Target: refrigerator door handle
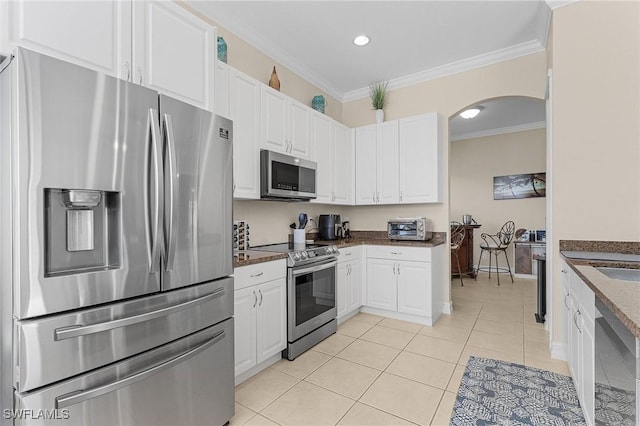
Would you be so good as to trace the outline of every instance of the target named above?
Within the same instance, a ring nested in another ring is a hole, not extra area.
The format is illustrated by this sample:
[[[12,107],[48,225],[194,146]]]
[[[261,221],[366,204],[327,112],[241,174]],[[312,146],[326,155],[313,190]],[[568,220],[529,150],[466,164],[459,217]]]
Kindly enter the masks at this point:
[[[166,370],[195,356],[222,340],[225,336],[225,331],[222,330],[217,333],[209,340],[190,350],[163,363],[120,380],[88,390],[82,390],[69,393],[59,396],[55,398],[55,405],[56,409],[62,409],[100,396],[125,387],[130,386],[135,383],[146,379],[164,370]]]
[[[177,161],[175,145],[175,141],[171,115],[165,113],[163,119],[167,141],[168,159],[169,189],[169,202],[168,217],[167,244],[166,271],[172,271],[175,259],[176,243],[175,232],[177,216],[175,212],[177,176],[176,171],[176,161]]]
[[[220,297],[225,294],[225,288],[221,287],[206,295],[180,304],[149,312],[111,321],[87,325],[82,324],[58,328],[54,333],[54,340],[58,341],[66,339],[78,337],[128,326],[167,316],[172,314],[212,300]]]
[[[155,172],[153,177],[154,181],[155,196],[153,206],[153,213],[150,212],[151,208],[151,201],[148,193],[151,182],[151,166],[148,162],[148,157],[147,155],[146,166],[147,180],[148,184],[144,185],[144,196],[146,201],[147,211],[145,217],[146,221],[152,220],[151,226],[147,223],[145,227],[145,231],[150,242],[149,261],[149,269],[151,273],[159,271],[159,260],[160,252],[159,237],[162,224],[161,193],[161,187],[160,176],[163,174],[162,169],[162,155],[160,143],[160,129],[158,121],[159,115],[156,109],[150,108],[148,113],[149,133],[151,145],[150,154],[153,159],[153,165]],[[151,229],[151,235],[149,235],[149,229]]]

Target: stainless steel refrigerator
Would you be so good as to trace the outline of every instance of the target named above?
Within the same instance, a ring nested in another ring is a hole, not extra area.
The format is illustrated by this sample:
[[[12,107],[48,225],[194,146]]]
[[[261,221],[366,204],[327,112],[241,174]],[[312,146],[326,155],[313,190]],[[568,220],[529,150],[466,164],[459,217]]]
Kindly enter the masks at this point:
[[[181,425],[225,424],[234,414],[232,224],[232,122],[149,89],[20,48],[0,66],[0,361],[2,424]]]

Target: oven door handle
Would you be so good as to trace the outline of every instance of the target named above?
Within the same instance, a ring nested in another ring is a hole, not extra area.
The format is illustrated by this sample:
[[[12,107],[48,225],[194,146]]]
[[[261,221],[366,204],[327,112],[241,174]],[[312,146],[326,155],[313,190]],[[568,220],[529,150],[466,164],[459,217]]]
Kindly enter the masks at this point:
[[[292,272],[293,276],[297,276],[309,273],[317,272],[322,270],[331,268],[336,266],[338,262],[335,259],[318,265],[314,265],[310,267],[301,269],[296,269],[294,268]]]

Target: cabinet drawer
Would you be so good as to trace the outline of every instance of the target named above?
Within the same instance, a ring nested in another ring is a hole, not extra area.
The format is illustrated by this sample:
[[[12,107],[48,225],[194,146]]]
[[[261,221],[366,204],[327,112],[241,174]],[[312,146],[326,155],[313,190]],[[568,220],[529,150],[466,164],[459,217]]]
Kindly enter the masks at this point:
[[[339,248],[339,253],[338,262],[344,262],[352,260],[361,258],[362,254],[362,246],[353,246],[351,247]]]
[[[234,272],[235,282],[235,290],[237,290],[277,279],[286,277],[287,271],[285,259],[275,261],[267,262],[236,268]]]
[[[412,261],[431,262],[432,254],[431,248],[408,247],[404,246],[367,246],[367,258],[375,258],[397,260]]]

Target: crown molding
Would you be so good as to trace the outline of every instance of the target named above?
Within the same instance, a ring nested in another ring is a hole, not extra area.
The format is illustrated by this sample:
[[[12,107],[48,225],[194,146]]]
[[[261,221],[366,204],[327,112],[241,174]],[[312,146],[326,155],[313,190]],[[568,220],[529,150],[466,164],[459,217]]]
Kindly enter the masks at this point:
[[[544,2],[538,3],[538,8],[536,20],[536,37],[540,44],[546,48],[548,44],[549,31],[551,26],[552,11],[548,4]]]
[[[545,47],[537,40],[533,40],[506,48],[493,51],[486,54],[480,55],[426,70],[391,80],[389,80],[388,90],[392,90],[413,85],[482,67],[539,52],[544,51]],[[367,97],[369,96],[369,87],[365,87],[345,93],[342,99],[343,103]]]
[[[332,85],[324,78],[314,71],[301,65],[292,57],[283,50],[266,40],[235,18],[223,13],[219,13],[214,18],[219,24],[267,56],[284,66],[297,75],[306,80],[337,100],[341,100],[343,96],[343,92]]]
[[[550,9],[554,10],[561,7],[565,6],[569,4],[577,2],[579,0],[545,0],[545,2],[549,7]]]
[[[541,122],[528,123],[524,124],[493,129],[473,132],[458,135],[454,137],[450,137],[450,141],[455,141],[485,137],[531,130],[539,129],[547,127],[545,121],[539,121]]]

